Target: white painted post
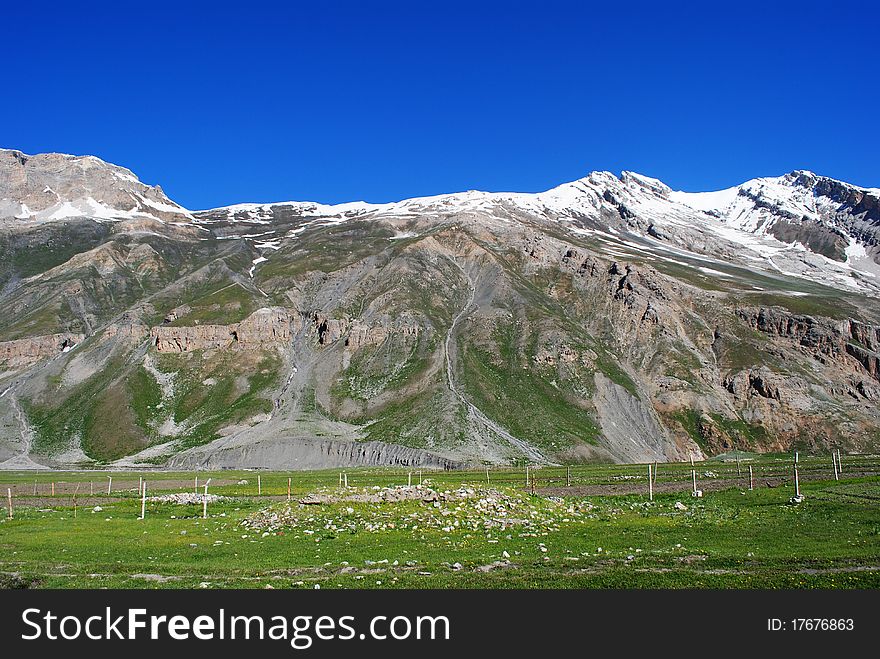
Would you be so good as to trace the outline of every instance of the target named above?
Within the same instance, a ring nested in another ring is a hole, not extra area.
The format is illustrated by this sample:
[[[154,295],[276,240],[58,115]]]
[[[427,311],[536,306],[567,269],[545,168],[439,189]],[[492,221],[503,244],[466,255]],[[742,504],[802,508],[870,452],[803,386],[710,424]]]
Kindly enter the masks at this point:
[[[567,487],[571,487],[571,469],[569,465],[567,468]]]
[[[94,496],[94,486],[93,481],[90,481],[90,496]]]
[[[648,463],[648,474],[649,496],[649,501],[653,501],[653,478],[652,465]]]
[[[697,489],[696,480],[696,472],[697,471],[693,470],[692,471],[693,492],[696,493]]]
[[[147,488],[146,481],[142,481],[142,487],[141,514],[140,519],[143,520],[145,519],[145,508]]]
[[[837,449],[837,455],[838,469],[841,474],[842,472],[842,465],[841,454],[840,449]]]
[[[56,483],[52,482],[51,487],[51,495],[54,496],[55,494],[55,484]]]
[[[529,476],[529,467],[527,464],[526,467],[525,473],[526,485],[527,489],[529,486],[530,481]]]
[[[799,453],[800,452],[796,451],[795,452],[794,460],[796,464],[797,463],[799,462]]]
[[[112,482],[112,477],[108,476],[109,481],[108,482],[108,487],[107,494],[109,495],[111,494]],[[53,495],[54,493],[54,483],[53,485]]]
[[[834,474],[835,480],[838,481],[839,479],[839,475],[837,463],[836,456],[834,451],[832,451],[832,458]]]
[[[198,495],[198,476],[195,476],[194,481],[194,494]]]
[[[487,485],[489,485],[490,479],[488,466],[487,465],[485,472],[486,470],[486,479]]]
[[[738,478],[741,474],[740,469],[740,463],[738,451],[737,451],[735,455],[736,457],[736,462],[737,472]]]
[[[408,486],[411,487],[412,483],[412,472],[409,472],[408,475]]]
[[[290,502],[291,500],[291,479],[289,476],[288,480],[287,493],[287,501]]]
[[[754,488],[753,487],[753,470],[752,465],[749,465],[749,489],[751,492]]]
[[[143,486],[143,479],[144,478],[140,477],[139,478],[138,494],[139,496],[142,494]]]
[[[339,472],[338,477],[338,486],[341,487],[342,487],[342,472]]]
[[[207,505],[208,487],[207,482],[204,486],[203,509],[203,519],[207,519]]]
[[[422,470],[418,470],[419,482],[420,487],[423,483]]]
[[[693,469],[694,466],[694,462],[693,457],[694,456],[690,455],[690,464]]]
[[[261,477],[262,476],[258,475],[258,496],[261,496]]]
[[[346,489],[348,487],[347,476],[347,472],[344,472],[343,475],[343,485]]]
[[[11,520],[13,519],[13,510],[12,497],[11,488],[7,488],[7,497],[8,515],[8,519]]]
[[[794,476],[796,492],[796,497],[800,497],[799,483],[798,468],[797,462],[795,462],[794,469]]]

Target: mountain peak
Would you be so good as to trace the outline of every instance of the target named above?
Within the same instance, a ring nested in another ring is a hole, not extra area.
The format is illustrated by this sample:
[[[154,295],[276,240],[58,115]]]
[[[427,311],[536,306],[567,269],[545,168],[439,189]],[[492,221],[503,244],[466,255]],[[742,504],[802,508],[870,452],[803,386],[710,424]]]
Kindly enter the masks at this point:
[[[40,222],[82,217],[106,220],[143,219],[165,221],[192,217],[187,210],[169,199],[160,187],[143,184],[132,171],[90,155],[80,156],[60,153],[26,154],[18,150],[0,148],[0,219],[5,218],[22,221]]]

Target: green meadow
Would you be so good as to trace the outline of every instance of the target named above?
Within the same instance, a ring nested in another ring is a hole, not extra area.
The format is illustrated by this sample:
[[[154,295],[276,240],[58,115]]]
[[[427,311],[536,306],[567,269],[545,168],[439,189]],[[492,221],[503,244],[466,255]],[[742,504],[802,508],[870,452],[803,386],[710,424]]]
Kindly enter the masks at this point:
[[[690,464],[660,464],[650,501],[647,465],[590,465],[530,469],[528,486],[524,468],[472,472],[357,469],[304,472],[1,472],[0,483],[5,504],[7,488],[13,491],[13,518],[0,520],[0,586],[7,588],[839,588],[880,588],[880,457],[844,456],[844,469],[836,481],[828,458],[803,456],[799,464],[800,504],[790,503],[794,490],[792,457],[744,455],[694,465],[702,498],[693,497]],[[203,504],[150,500],[165,494],[203,492],[206,479],[211,496],[205,519]],[[144,520],[138,481],[148,482]],[[344,471],[348,487],[339,485]]]

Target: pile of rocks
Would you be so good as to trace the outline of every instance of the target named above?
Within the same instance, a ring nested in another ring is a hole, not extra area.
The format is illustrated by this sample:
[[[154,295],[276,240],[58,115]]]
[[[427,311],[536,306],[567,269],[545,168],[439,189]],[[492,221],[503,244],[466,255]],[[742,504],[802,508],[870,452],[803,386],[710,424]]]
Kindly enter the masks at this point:
[[[451,490],[441,490],[422,486],[381,488],[325,490],[312,493],[301,499],[298,505],[285,504],[272,506],[253,513],[241,525],[256,531],[298,530],[306,535],[367,532],[372,533],[393,529],[419,531],[433,528],[446,532],[517,528],[522,532],[534,533],[555,530],[561,521],[568,521],[583,516],[588,509],[545,499],[537,499],[518,492],[467,486]]]
[[[147,498],[148,502],[178,504],[183,505],[202,504],[205,500],[205,495],[192,492],[186,492],[184,493],[178,493],[152,496]],[[208,503],[213,503],[225,500],[227,498],[219,495],[208,494],[207,499]]]

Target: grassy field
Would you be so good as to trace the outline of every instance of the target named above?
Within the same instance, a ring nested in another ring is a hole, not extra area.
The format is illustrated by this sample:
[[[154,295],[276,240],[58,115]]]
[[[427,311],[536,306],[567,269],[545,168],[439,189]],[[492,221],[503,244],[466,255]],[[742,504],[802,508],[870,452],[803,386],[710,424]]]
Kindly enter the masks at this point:
[[[77,588],[130,587],[201,588],[469,588],[878,588],[880,583],[880,458],[845,456],[841,481],[834,480],[830,458],[800,458],[802,504],[792,505],[791,456],[742,456],[740,461],[708,461],[695,466],[703,498],[691,497],[691,467],[687,464],[660,464],[653,502],[648,500],[647,465],[597,465],[530,470],[536,488],[526,487],[524,469],[492,470],[487,485],[485,472],[422,472],[423,490],[401,489],[411,476],[401,470],[346,470],[349,488],[339,488],[340,471],[175,473],[165,472],[0,472],[0,491],[13,490],[14,519],[0,521],[0,584],[6,587]],[[202,505],[147,502],[145,520],[139,520],[138,480],[147,479],[149,495],[188,491],[212,477],[209,493],[225,497],[208,505],[208,519],[202,519]],[[413,499],[377,503],[386,487],[392,496],[409,491]],[[326,502],[307,506],[298,502],[309,494]],[[293,479],[292,502],[287,502],[287,478]],[[753,466],[754,490],[749,490],[748,464]],[[107,495],[108,475],[113,475],[111,494]],[[421,475],[412,472],[414,486]]]

